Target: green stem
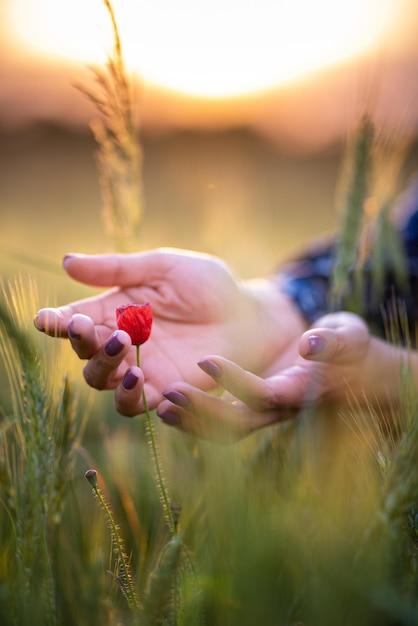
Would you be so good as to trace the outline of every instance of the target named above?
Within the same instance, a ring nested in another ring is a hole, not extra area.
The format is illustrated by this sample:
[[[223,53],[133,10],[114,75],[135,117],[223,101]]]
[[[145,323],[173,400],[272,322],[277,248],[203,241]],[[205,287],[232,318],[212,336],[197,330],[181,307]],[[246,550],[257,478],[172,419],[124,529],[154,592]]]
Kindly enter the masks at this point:
[[[97,485],[92,485],[93,491],[106,517],[109,527],[113,544],[113,549],[116,554],[118,570],[121,581],[120,588],[126,599],[131,610],[137,610],[139,605],[130,569],[129,561],[124,549],[123,541],[120,535],[119,528],[114,519],[110,507],[105,499],[101,490]]]
[[[146,417],[145,427],[146,429],[147,440],[154,465],[157,487],[163,510],[165,520],[169,529],[171,535],[176,535],[176,526],[173,515],[167,488],[164,476],[159,450],[156,434],[150,413],[144,387],[142,395],[144,410]],[[137,344],[136,349],[137,364],[140,368],[140,346]]]

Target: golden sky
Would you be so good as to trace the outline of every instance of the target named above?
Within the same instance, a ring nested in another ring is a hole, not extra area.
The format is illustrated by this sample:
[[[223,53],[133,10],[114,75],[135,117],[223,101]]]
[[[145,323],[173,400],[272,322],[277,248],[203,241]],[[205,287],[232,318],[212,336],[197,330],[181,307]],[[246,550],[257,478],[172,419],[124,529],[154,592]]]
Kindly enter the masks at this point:
[[[273,138],[290,139],[296,144],[325,143],[344,131],[367,101],[371,102],[377,116],[391,124],[402,124],[416,130],[418,118],[415,104],[418,96],[417,1],[413,0],[230,0],[142,0],[115,0],[115,5],[125,46],[126,60],[134,75],[142,78],[141,116],[143,124],[151,126],[206,126],[253,125]],[[109,25],[99,0],[0,0],[0,32],[2,47],[0,73],[0,112],[3,124],[39,118],[68,123],[85,123],[93,112],[72,86],[72,82],[89,79],[84,65],[90,62],[102,63],[110,44]]]

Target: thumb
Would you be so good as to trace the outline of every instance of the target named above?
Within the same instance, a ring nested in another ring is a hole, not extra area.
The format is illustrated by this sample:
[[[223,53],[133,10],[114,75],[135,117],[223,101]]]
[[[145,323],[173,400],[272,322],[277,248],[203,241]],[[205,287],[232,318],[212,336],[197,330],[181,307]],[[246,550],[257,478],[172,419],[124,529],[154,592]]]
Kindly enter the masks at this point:
[[[318,320],[315,328],[311,329],[302,335],[299,346],[299,352],[302,357],[309,360],[335,364],[352,364],[364,357],[369,346],[370,338],[368,327],[361,318],[351,313],[342,312],[328,315]]]
[[[149,252],[125,254],[105,254],[99,255],[67,254],[63,260],[63,266],[66,272],[74,279],[87,285],[108,287],[119,286],[127,287],[134,286],[158,278],[167,271],[170,266],[172,255],[162,250],[154,250]]]

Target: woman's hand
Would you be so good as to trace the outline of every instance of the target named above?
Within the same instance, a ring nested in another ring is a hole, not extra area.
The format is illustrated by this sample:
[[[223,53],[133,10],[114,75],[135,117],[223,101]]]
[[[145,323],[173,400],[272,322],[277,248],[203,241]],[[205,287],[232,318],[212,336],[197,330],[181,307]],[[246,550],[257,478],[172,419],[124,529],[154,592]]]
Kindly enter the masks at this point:
[[[123,415],[135,415],[142,412],[141,391],[145,375],[145,387],[150,408],[154,408],[162,399],[162,391],[175,381],[184,381],[201,388],[208,389],[216,385],[196,364],[207,352],[214,352],[254,371],[262,371],[281,356],[303,330],[303,322],[293,305],[269,282],[246,283],[237,281],[223,262],[207,255],[174,250],[156,250],[150,252],[126,255],[68,255],[64,260],[64,268],[72,278],[86,284],[113,288],[100,295],[53,309],[40,309],[34,321],[38,329],[52,336],[68,337],[75,351],[81,359],[88,360],[83,373],[89,385],[97,389],[116,389],[116,406]],[[150,302],[153,308],[154,322],[150,340],[141,348],[143,371],[135,366],[135,352],[126,333],[116,330],[115,309],[124,304]]]
[[[185,383],[175,383],[164,392],[165,400],[158,405],[157,413],[165,423],[198,436],[223,442],[235,441],[262,427],[294,417],[304,405],[324,399],[341,404],[346,403],[348,391],[361,399],[363,391],[372,402],[376,399],[382,403],[390,399],[399,389],[401,359],[405,357],[405,352],[370,336],[367,326],[361,318],[349,313],[342,312],[328,315],[319,320],[315,327],[302,335],[299,345],[299,355],[291,366],[266,379],[261,378],[220,356],[208,356],[198,364],[221,388],[231,394],[227,399],[210,395]]]

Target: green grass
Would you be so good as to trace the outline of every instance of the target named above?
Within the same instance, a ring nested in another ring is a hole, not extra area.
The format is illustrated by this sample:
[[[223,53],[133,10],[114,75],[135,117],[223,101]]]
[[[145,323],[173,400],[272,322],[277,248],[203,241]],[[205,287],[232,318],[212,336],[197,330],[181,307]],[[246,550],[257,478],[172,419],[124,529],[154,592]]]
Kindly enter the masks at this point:
[[[71,360],[65,346],[42,337],[37,344],[29,325],[21,325],[27,310],[37,306],[28,289],[12,290],[14,297],[1,310],[3,359],[7,360],[13,402],[1,421],[0,609],[2,624],[42,625],[193,624],[318,624],[417,624],[417,442],[416,399],[408,377],[404,377],[405,390],[398,410],[399,436],[389,439],[382,437],[378,421],[366,411],[361,422],[358,415],[315,414],[288,427],[277,427],[229,448],[193,440],[170,429],[159,428],[160,442],[170,493],[179,510],[179,534],[170,539],[154,481],[142,420],[118,420],[107,399],[88,409],[88,398],[80,396],[76,410],[74,397],[80,394],[66,373]],[[104,475],[105,500],[110,503],[132,572],[133,587],[141,609],[132,611],[121,590],[105,517],[92,496],[83,472],[93,464]],[[193,561],[193,569],[181,555],[183,545]],[[88,414],[88,424],[81,438],[82,422]]]
[[[290,424],[279,425],[228,448],[199,441],[156,423],[152,441],[157,441],[171,504],[155,485],[153,460],[146,445],[151,429],[142,417],[125,421],[115,414],[110,393],[93,398],[80,386],[76,360],[65,343],[36,335],[30,319],[41,303],[35,283],[27,278],[5,286],[0,304],[0,355],[4,376],[0,423],[0,623],[5,626],[258,626],[400,626],[418,626],[418,397],[407,370],[403,371],[401,401],[380,418],[373,409],[359,408],[354,397],[351,410],[342,415],[330,408],[306,412]],[[356,136],[343,204],[344,212],[334,277],[334,297],[338,304],[347,291],[351,273],[362,268],[357,262],[364,232],[365,205],[374,159],[374,135],[371,120],[364,117]],[[115,242],[137,233],[139,215],[132,215],[131,206],[140,207],[141,181],[130,175],[139,169],[140,151],[126,164],[128,150],[117,152],[127,168],[121,179],[118,158],[108,170],[102,141],[99,152],[105,206]],[[134,141],[129,99],[116,100],[110,116],[104,102],[102,136],[111,154]],[[401,276],[403,269],[399,246],[389,222],[389,205],[385,201],[380,209],[373,269],[378,298],[382,285],[382,251],[388,244]],[[125,79],[119,42],[107,74],[96,73],[106,100],[116,87],[122,96],[130,93]],[[396,317],[387,319],[392,341],[400,335]],[[127,177],[130,193],[124,197],[119,184]],[[100,474],[89,473],[90,486],[83,476],[93,466]],[[230,220],[236,237],[237,221],[231,213]],[[111,11],[115,36],[118,44],[117,26]],[[37,255],[40,270],[46,263]]]

